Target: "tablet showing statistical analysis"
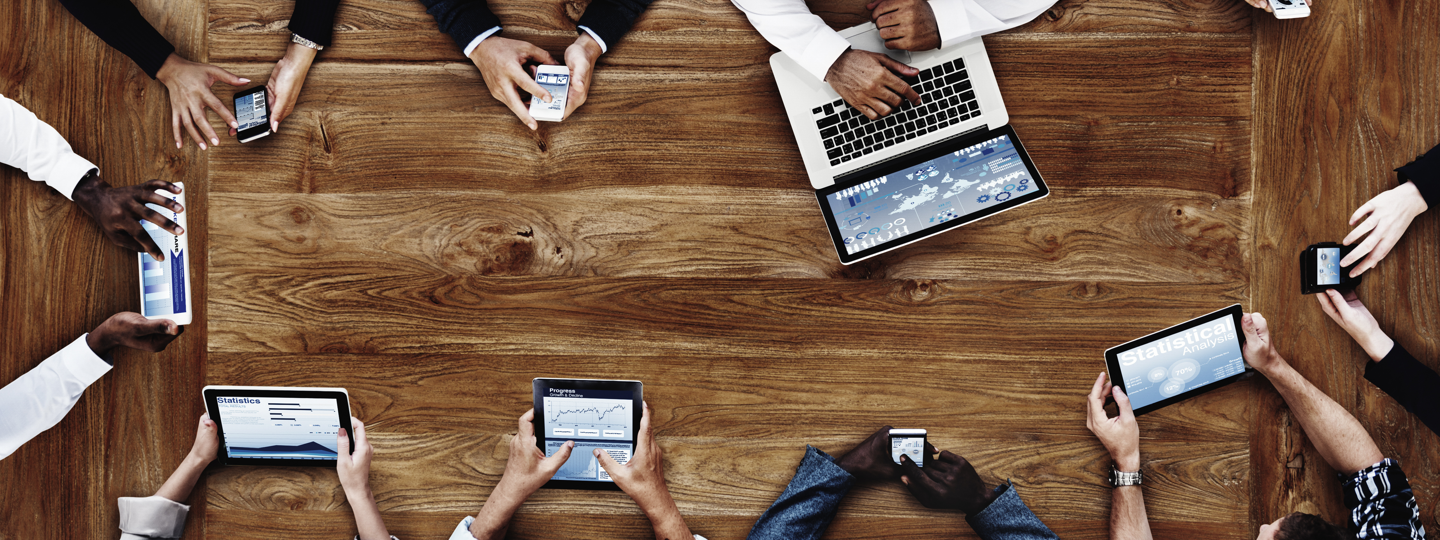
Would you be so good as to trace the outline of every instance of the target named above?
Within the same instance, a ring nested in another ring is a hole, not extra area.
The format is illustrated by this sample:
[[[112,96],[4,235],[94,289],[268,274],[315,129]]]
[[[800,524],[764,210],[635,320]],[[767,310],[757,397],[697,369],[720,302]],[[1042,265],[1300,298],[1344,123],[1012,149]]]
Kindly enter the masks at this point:
[[[1250,370],[1243,357],[1244,336],[1240,326],[1243,314],[1240,304],[1231,306],[1106,350],[1107,367],[1110,379],[1126,393],[1137,416],[1212,390],[1238,380]]]
[[[595,489],[619,489],[592,453],[599,448],[620,464],[627,463],[634,451],[636,434],[643,412],[643,387],[640,381],[535,378],[533,385],[537,446],[548,456],[552,455],[568,441],[575,441],[571,456],[544,487],[552,488]]]
[[[335,467],[338,456],[337,436],[340,429],[345,429],[353,450],[354,437],[351,431],[350,410],[347,390],[339,388],[208,386],[202,389],[208,413],[217,426],[220,437],[222,457],[226,465],[293,465]]]

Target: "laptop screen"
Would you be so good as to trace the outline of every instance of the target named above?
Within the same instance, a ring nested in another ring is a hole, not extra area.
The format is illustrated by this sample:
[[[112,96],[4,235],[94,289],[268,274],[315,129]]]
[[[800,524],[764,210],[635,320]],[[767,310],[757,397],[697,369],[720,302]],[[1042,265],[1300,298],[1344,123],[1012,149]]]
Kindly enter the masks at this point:
[[[1042,197],[1048,192],[1013,131],[1007,126],[976,136],[962,137],[882,165],[883,172],[872,167],[817,193],[843,262],[849,263]]]

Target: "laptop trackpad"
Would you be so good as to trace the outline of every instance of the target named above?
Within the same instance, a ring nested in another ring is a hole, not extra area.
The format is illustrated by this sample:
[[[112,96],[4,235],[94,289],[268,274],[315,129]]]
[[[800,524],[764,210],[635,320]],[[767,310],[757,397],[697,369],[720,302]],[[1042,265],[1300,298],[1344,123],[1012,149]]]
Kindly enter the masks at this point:
[[[887,55],[893,59],[909,65],[911,61],[911,56],[909,51],[899,50],[893,50],[886,48],[883,39],[879,36],[879,31],[872,26],[872,29],[846,38],[851,44],[854,49],[863,50]]]

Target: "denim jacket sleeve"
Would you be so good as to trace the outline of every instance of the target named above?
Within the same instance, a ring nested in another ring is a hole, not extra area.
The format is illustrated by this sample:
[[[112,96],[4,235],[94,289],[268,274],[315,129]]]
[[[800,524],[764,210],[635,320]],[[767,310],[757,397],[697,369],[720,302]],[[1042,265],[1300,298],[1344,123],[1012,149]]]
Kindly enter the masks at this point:
[[[1019,497],[1014,486],[1008,481],[995,489],[1000,494],[982,511],[972,516],[967,516],[966,520],[980,537],[985,540],[1058,540],[1058,536],[1036,517]]]
[[[811,446],[807,446],[806,452],[793,478],[780,496],[759,519],[748,536],[748,540],[811,540],[820,538],[837,513],[841,501],[855,483],[855,478],[837,465],[832,457]]]

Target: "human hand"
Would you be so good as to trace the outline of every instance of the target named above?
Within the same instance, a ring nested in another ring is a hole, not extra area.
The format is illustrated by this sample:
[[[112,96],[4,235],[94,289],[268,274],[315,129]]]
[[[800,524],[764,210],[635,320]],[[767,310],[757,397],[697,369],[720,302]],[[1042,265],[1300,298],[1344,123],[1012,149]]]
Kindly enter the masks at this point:
[[[1374,361],[1379,362],[1393,349],[1394,341],[1380,329],[1377,321],[1359,299],[1357,294],[1352,290],[1344,293],[1331,289],[1316,295],[1325,313],[1348,333],[1367,353]]]
[[[72,198],[79,207],[89,215],[112,242],[124,248],[147,253],[157,260],[164,261],[164,252],[138,222],[142,219],[155,224],[177,236],[184,233],[184,229],[158,212],[146,207],[147,203],[157,204],[178,213],[184,211],[183,206],[155,192],[161,189],[178,194],[182,191],[180,187],[169,182],[154,180],[135,186],[113,187],[94,175],[86,175],[72,192]]]
[[[850,474],[860,480],[884,480],[896,478],[901,472],[900,467],[893,462],[888,432],[893,428],[888,425],[878,430],[847,453],[836,460],[836,464]]]
[[[217,454],[219,444],[218,437],[218,431],[214,422],[209,417],[207,413],[201,415],[197,429],[195,440],[189,455],[191,458],[207,464],[213,461]]]
[[[529,115],[528,108],[518,93],[517,88],[522,88],[536,99],[542,99],[547,103],[553,99],[523,68],[528,61],[554,65],[558,63],[546,51],[527,42],[492,36],[482,41],[470,54],[470,58],[481,72],[483,78],[493,97],[507,106],[528,127],[533,130],[538,128],[536,121]]]
[[[173,321],[165,319],[150,320],[137,313],[129,312],[121,312],[112,316],[86,336],[87,344],[98,356],[103,356],[117,346],[122,346],[142,351],[155,352],[162,351],[183,332],[184,328]]]
[[[876,0],[866,5],[866,9],[871,11],[871,19],[880,30],[880,36],[885,42],[887,48],[911,51],[919,51],[937,49],[941,44],[939,29],[933,10],[928,0]]]
[[[564,118],[568,118],[573,111],[579,107],[586,101],[595,64],[603,52],[599,44],[587,33],[582,32],[576,41],[566,49],[564,54],[565,62],[570,71],[570,82],[567,97]]]
[[[655,441],[651,427],[651,410],[645,402],[633,454],[625,464],[619,464],[608,453],[596,448],[594,455],[606,472],[621,489],[632,498],[651,521],[659,538],[690,538],[691,534],[680,515],[666,484],[661,449]]]
[[[270,103],[270,126],[272,134],[278,132],[278,125],[293,112],[306,76],[318,52],[317,50],[292,42],[283,57],[276,63],[266,84],[267,95]]]
[[[1087,399],[1087,427],[1102,443],[1119,469],[1125,472],[1138,471],[1140,466],[1139,441],[1139,429],[1128,397],[1123,390],[1111,384],[1106,373],[1102,371],[1097,378]],[[1119,411],[1118,416],[1110,419],[1104,409],[1106,395],[1113,395]]]
[[[161,67],[156,76],[167,88],[172,108],[172,127],[177,147],[182,147],[181,126],[185,129],[203,150],[207,148],[206,139],[217,146],[219,142],[205,115],[205,107],[214,110],[230,127],[230,134],[235,135],[238,124],[230,111],[213,93],[211,86],[217,82],[222,82],[238,87],[250,83],[249,79],[239,77],[221,68],[207,64],[192,62],[172,53]]]
[[[574,446],[573,441],[568,441],[553,455],[547,458],[538,447],[533,422],[535,409],[531,408],[519,418],[517,434],[510,441],[508,458],[500,484],[520,495],[520,499],[527,498],[552,478],[558,470],[569,458]]]
[[[1254,7],[1263,9],[1269,12],[1273,12],[1273,10],[1269,4],[1268,0],[1245,0],[1246,2]],[[1307,7],[1313,3],[1309,0],[1305,0]]]
[[[984,510],[995,497],[979,477],[973,465],[964,458],[948,451],[938,452],[938,458],[930,459],[922,468],[906,455],[902,454],[900,468],[903,472],[901,479],[915,498],[925,507],[935,509],[957,509],[968,515],[974,515]],[[938,451],[927,442],[925,455],[934,456]]]
[[[1350,271],[1350,276],[1355,277],[1377,265],[1390,251],[1405,233],[1414,218],[1428,209],[1428,205],[1412,181],[1408,181],[1398,187],[1385,191],[1371,199],[1354,212],[1348,224],[1355,227],[1341,242],[1348,246],[1369,232],[1369,236],[1339,262],[1342,267],[1350,265],[1364,257],[1363,261]],[[1363,218],[1363,222],[1355,226]]]
[[[920,97],[900,76],[913,77],[919,75],[919,70],[877,53],[851,49],[842,54],[829,69],[825,79],[845,101],[872,120],[888,114],[900,105],[903,98],[915,105],[922,103]]]
[[[1269,370],[1284,364],[1284,360],[1273,347],[1268,330],[1268,324],[1262,315],[1258,312],[1242,315],[1242,327],[1246,340],[1242,352],[1245,361],[1253,368],[1268,376]]]
[[[352,416],[351,423],[355,436],[355,446],[352,454],[346,429],[341,428],[337,436],[338,455],[336,469],[341,485],[348,494],[352,493],[370,497],[369,474],[374,450],[368,441],[364,423]]]

